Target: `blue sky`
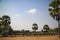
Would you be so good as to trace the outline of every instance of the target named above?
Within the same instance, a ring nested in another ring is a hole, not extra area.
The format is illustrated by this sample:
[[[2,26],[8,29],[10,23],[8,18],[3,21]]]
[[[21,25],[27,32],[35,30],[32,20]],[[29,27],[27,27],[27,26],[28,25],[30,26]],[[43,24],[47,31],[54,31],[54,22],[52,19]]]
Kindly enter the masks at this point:
[[[37,23],[38,25],[38,30],[41,30],[45,24],[48,24],[50,28],[54,28],[57,27],[57,21],[55,20],[51,17],[50,17],[48,9],[49,7],[49,3],[52,1],[50,0],[0,0],[0,16],[5,15],[9,15],[11,18],[11,27],[15,30],[22,30],[23,29],[28,30],[32,30],[32,25],[33,23]]]

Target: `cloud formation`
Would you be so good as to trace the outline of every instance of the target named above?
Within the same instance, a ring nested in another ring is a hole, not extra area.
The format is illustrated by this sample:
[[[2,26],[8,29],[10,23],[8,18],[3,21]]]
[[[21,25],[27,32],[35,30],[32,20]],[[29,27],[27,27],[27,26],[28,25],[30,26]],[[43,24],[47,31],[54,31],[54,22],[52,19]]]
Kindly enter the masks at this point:
[[[37,13],[37,9],[35,8],[33,8],[31,9],[26,12],[33,14]]]

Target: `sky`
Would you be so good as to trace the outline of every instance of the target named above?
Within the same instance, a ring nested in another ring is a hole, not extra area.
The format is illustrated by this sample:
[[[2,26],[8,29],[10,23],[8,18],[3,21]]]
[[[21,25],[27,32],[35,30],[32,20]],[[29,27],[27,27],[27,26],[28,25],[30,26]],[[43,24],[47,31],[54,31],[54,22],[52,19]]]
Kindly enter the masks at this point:
[[[51,28],[59,27],[57,25],[57,21],[52,18],[49,14],[48,7],[49,9],[49,4],[50,4],[52,0],[0,0],[0,16],[5,15],[6,15],[10,16],[11,20],[11,26],[13,30],[24,30],[22,29],[27,30],[33,31],[32,30],[32,25],[33,23],[37,23],[38,25],[38,31],[42,30],[44,25],[46,24],[49,25],[50,29]]]

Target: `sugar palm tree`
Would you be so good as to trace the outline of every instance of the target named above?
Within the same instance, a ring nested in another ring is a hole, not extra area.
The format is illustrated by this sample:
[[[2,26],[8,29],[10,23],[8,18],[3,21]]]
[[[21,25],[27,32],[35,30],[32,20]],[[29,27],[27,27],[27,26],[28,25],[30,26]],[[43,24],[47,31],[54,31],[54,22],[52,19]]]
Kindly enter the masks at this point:
[[[10,17],[6,15],[2,15],[4,16],[0,17],[0,28],[1,32],[0,30],[1,33],[0,34],[2,34],[7,35],[11,33],[12,28],[10,26],[11,20],[10,22]]]
[[[49,26],[46,24],[45,26],[44,24],[43,30],[46,32],[50,31],[49,30]]]
[[[35,31],[38,29],[38,25],[35,23],[32,25],[32,29]]]
[[[57,20],[59,29],[59,37],[60,35],[60,22],[59,24],[60,20],[60,7],[59,9],[60,5],[60,0],[54,0],[48,5],[52,8],[49,8],[50,15],[53,19]]]

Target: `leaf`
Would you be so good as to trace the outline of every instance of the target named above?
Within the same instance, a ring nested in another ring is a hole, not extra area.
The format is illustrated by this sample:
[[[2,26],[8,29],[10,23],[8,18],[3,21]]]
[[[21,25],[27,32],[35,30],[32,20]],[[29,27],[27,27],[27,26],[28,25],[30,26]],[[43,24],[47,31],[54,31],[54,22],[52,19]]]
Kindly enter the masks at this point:
[[[51,12],[54,12],[54,9],[52,8],[47,9]]]

